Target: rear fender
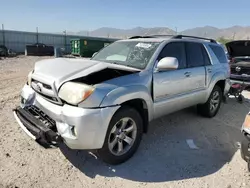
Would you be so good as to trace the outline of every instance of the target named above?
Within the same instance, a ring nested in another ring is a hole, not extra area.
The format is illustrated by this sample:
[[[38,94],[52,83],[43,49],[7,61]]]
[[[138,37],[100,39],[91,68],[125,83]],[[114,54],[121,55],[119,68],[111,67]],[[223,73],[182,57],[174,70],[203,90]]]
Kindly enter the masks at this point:
[[[209,84],[208,91],[206,95],[206,101],[207,101],[214,87],[218,82],[224,80],[222,81],[226,81],[226,76],[224,72],[218,72],[214,74]],[[226,84],[225,85],[226,87]]]

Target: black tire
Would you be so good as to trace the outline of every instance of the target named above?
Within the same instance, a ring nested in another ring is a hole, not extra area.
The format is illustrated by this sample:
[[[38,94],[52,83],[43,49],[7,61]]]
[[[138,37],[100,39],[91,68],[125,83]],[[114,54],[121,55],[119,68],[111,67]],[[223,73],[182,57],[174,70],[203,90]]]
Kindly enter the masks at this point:
[[[216,85],[215,85],[206,103],[204,104],[200,104],[197,109],[199,114],[203,115],[202,116],[211,118],[215,116],[218,112],[219,111],[222,100],[222,92],[220,87]],[[219,101],[218,105],[216,109],[212,111],[211,109],[210,111],[210,103],[213,96],[215,92],[218,92],[219,94]]]
[[[244,101],[244,97],[241,93],[237,98],[237,99],[239,103],[243,103]]]
[[[106,163],[114,165],[120,164],[126,161],[132,157],[138,148],[140,144],[143,132],[143,123],[142,118],[138,112],[138,111],[133,108],[127,106],[123,106],[115,113],[110,122],[106,135],[103,147],[101,149],[97,150],[97,156]],[[131,147],[127,152],[122,155],[117,156],[112,153],[109,148],[109,137],[112,129],[116,124],[118,122],[123,118],[128,118],[126,117],[133,119],[133,120],[136,124],[137,129],[136,136],[133,143]]]

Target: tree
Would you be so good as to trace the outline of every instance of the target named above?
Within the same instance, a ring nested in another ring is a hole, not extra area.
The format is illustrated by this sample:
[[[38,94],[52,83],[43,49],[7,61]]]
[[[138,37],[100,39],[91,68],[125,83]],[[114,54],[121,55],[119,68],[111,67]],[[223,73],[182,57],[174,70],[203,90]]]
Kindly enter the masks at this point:
[[[233,40],[230,39],[227,39],[223,37],[219,37],[217,40],[218,42],[224,45],[229,42]]]

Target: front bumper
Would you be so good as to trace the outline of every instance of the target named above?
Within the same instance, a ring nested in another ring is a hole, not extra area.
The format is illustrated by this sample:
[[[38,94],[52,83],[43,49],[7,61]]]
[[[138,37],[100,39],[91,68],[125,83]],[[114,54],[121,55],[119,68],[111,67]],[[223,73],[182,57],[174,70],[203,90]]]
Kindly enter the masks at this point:
[[[56,133],[69,148],[74,149],[97,149],[102,148],[105,138],[109,123],[112,117],[117,110],[121,106],[116,106],[101,108],[90,109],[86,109],[65,104],[62,106],[54,104],[41,97],[41,96],[34,92],[32,88],[27,85],[25,85],[22,90],[21,97],[22,97],[21,108],[15,109],[14,114],[18,122],[24,125],[20,125],[27,134],[31,137],[36,140],[38,136],[30,130],[17,114],[20,109],[24,109],[29,106],[34,106],[40,110],[45,114],[55,121],[56,129]],[[27,118],[27,114],[23,115]]]
[[[230,76],[230,80],[231,84],[237,84],[235,83],[240,84],[244,84],[246,86],[250,86],[250,76],[248,75],[244,76],[235,74],[231,74]]]
[[[18,107],[17,108],[13,110],[14,116],[21,127],[28,135],[38,143],[45,148],[49,148],[58,146],[58,145],[62,140],[60,136],[53,130],[47,126],[41,121],[31,113],[31,109]]]

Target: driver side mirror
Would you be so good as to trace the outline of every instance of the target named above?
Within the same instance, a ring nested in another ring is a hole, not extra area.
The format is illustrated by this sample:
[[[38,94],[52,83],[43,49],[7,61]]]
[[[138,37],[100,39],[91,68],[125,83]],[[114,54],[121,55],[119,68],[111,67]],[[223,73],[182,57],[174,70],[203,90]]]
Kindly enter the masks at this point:
[[[158,63],[156,67],[157,69],[157,71],[175,70],[178,68],[179,64],[177,58],[173,57],[164,57],[166,58],[162,58]]]
[[[98,53],[96,52],[94,53],[93,53],[92,57],[93,57]]]

